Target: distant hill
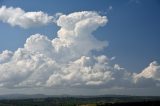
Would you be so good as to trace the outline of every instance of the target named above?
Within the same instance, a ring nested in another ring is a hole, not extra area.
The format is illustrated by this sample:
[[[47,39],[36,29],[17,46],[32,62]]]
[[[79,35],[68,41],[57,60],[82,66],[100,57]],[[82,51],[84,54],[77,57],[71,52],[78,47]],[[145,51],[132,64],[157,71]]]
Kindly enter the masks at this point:
[[[69,95],[65,94],[61,95],[52,95],[38,94],[7,94],[5,95],[0,95],[0,100],[5,99],[30,99],[39,98],[43,98],[58,97],[63,97],[61,98],[66,97],[82,98],[93,98],[97,97],[95,98],[100,97],[131,97],[127,95]]]
[[[2,100],[3,99],[26,99],[39,98],[45,98],[50,97],[48,95],[40,94],[31,94],[33,95],[25,94],[9,94],[5,95],[0,95],[0,99]]]
[[[109,98],[113,99],[114,98],[119,99],[123,99],[125,98],[141,100],[141,99],[144,100],[148,100],[157,99],[157,97],[160,101],[160,97],[156,96],[138,96],[122,95],[87,95],[89,96],[85,95],[66,95],[68,94],[60,95],[53,95],[37,94],[7,94],[5,95],[0,95],[0,100],[9,99],[32,99],[47,98],[68,98],[66,97],[71,98],[85,98],[83,99],[88,98]]]

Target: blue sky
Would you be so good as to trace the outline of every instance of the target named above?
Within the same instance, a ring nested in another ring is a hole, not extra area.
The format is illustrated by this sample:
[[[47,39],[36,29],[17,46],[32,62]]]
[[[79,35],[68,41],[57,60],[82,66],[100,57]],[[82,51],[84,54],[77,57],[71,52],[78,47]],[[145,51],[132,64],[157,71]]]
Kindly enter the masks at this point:
[[[68,1],[60,0],[47,0],[43,1],[37,0],[0,0],[0,6],[6,6],[7,8],[12,6],[13,8],[19,7],[26,12],[35,11],[41,11],[51,16],[55,15],[57,13],[69,14],[74,12],[89,11],[94,11],[98,12],[101,16],[107,16],[108,22],[105,26],[99,28],[93,33],[96,39],[103,41],[108,41],[109,45],[104,49],[95,53],[97,55],[101,54],[106,55],[110,58],[113,57],[117,57],[111,62],[114,64],[118,64],[128,70],[134,73],[139,73],[151,63],[151,62],[156,61],[160,64],[160,41],[159,43],[160,37],[160,1],[158,0],[76,0],[66,0]],[[54,39],[57,35],[57,31],[61,28],[53,23],[47,24],[49,25],[44,26],[29,28],[25,29],[18,26],[12,26],[4,22],[0,21],[0,53],[6,50],[15,51],[19,48],[23,48],[27,38],[34,34],[38,33],[46,36],[50,39]]]

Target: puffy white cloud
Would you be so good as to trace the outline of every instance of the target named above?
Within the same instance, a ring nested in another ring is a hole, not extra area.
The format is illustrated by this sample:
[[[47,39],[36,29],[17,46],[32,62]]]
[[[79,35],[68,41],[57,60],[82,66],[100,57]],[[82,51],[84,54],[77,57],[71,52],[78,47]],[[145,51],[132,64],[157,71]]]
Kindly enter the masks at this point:
[[[160,68],[159,64],[155,61],[151,63],[149,63],[151,64],[140,73],[135,76],[138,78],[142,77],[147,78],[152,78],[156,80],[160,80]]]
[[[75,12],[68,15],[60,15],[56,22],[60,28],[57,33],[57,37],[51,40],[46,37],[48,36],[38,34],[32,35],[27,39],[25,44],[23,48],[17,49],[14,53],[10,51],[3,51],[0,55],[0,86],[9,88],[16,87],[82,87],[113,88],[111,87],[119,88],[123,88],[127,87],[131,88],[138,87],[156,87],[159,85],[160,77],[160,66],[155,62],[152,63],[145,69],[139,74],[130,72],[116,64],[113,64],[112,61],[115,57],[111,58],[111,59],[104,55],[94,55],[92,51],[98,51],[103,49],[108,45],[106,41],[100,41],[94,37],[93,33],[97,28],[105,25],[108,20],[106,16],[100,16],[97,12],[89,11],[85,11],[81,12]],[[10,12],[10,10],[15,10],[12,8],[8,8]],[[21,11],[21,9],[17,9],[16,11]],[[7,7],[2,7],[5,9]]]
[[[33,12],[26,12],[20,8],[15,8],[11,7],[7,8],[6,6],[2,6],[0,9],[0,20],[4,22],[4,23],[8,23],[12,26],[19,26],[23,28],[35,27],[46,25],[52,22],[53,17],[48,15],[48,14],[41,12],[43,11]]]
[[[11,51],[6,50],[4,51],[0,54],[0,64],[7,62],[10,60],[13,54],[13,52]]]
[[[49,57],[55,56],[53,55],[54,51],[54,48],[52,44],[51,40],[49,40],[46,36],[38,34],[34,34],[36,35],[32,35],[27,39],[25,44],[24,45],[25,50],[26,50],[30,52],[35,52],[36,53],[37,52],[45,55]]]
[[[79,57],[83,55],[86,55],[93,50],[101,50],[108,45],[106,41],[100,41],[95,38],[92,34],[92,32],[96,30],[98,27],[103,26],[108,22],[106,21],[108,21],[106,16],[100,16],[98,13],[94,12],[90,12],[84,11],[82,12],[77,12],[67,15],[61,15],[57,21],[57,25],[61,27],[59,31],[58,32],[58,38],[53,39],[52,42],[55,49],[55,51],[59,52],[59,54],[64,53],[60,56],[68,55],[66,56],[69,60],[71,58],[75,58]],[[67,57],[68,56],[70,57]]]
[[[104,83],[109,81],[112,80],[112,74],[111,70],[108,70],[106,69],[110,67],[108,66],[106,66],[106,61],[102,62],[104,63],[98,61],[97,58],[101,58],[101,56],[97,57],[90,57],[82,56],[82,57],[76,60],[71,62],[66,66],[62,68],[61,73],[51,75],[48,81],[47,80],[47,85],[52,86],[56,85],[61,84],[65,86],[79,87],[80,86],[88,86],[99,85],[104,84]],[[58,78],[58,82],[56,82],[57,76]]]
[[[134,79],[135,83],[139,85],[140,86],[149,86],[147,85],[152,86],[160,86],[160,65],[155,61],[153,62],[151,62],[149,66],[142,71],[142,72],[138,74],[134,74]]]
[[[54,69],[56,69],[56,65],[55,61],[51,59],[46,57],[45,55],[37,53],[33,53],[29,52],[24,49],[18,49],[14,54],[11,61],[8,62],[4,64],[0,64],[0,72],[1,76],[0,81],[0,86],[11,87],[21,87],[22,85],[25,86],[40,86],[47,77],[51,74]]]
[[[57,20],[57,25],[61,27],[57,34],[57,37],[52,40],[48,39],[47,36],[38,34],[32,35],[27,39],[25,45],[24,43],[24,48],[20,48],[16,51],[9,57],[5,50],[1,55],[1,57],[3,60],[0,65],[0,72],[2,76],[0,79],[0,85],[6,87],[38,87],[36,86],[51,87],[57,86],[59,85],[64,86],[69,85],[67,86],[96,85],[103,84],[105,79],[110,81],[110,76],[111,72],[105,72],[105,62],[108,62],[108,58],[104,55],[96,57],[92,55],[92,50],[100,50],[107,46],[107,41],[100,41],[95,38],[92,34],[97,28],[106,24],[107,20],[106,16],[101,16],[95,12],[89,12],[85,11],[83,12],[77,12],[67,15],[63,15],[61,14]],[[13,9],[14,8],[9,8],[9,11]],[[21,11],[21,9],[17,9],[17,11]],[[68,29],[68,26],[73,27]],[[70,23],[70,21],[74,23]],[[7,7],[2,7],[5,8]]]

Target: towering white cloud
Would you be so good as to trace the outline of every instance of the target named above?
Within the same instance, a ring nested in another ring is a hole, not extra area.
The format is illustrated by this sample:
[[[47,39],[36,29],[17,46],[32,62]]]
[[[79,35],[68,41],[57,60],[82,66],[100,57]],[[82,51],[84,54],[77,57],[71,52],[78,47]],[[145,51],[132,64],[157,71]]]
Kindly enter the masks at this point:
[[[159,87],[160,75],[160,66],[155,62],[152,63],[145,69],[139,74],[130,72],[116,64],[112,64],[113,57],[111,59],[104,55],[94,55],[92,51],[100,51],[108,45],[106,41],[100,41],[94,37],[93,33],[96,29],[105,25],[108,21],[107,16],[100,16],[97,12],[89,11],[84,11],[80,12],[75,12],[68,15],[60,15],[56,22],[60,28],[57,33],[57,37],[51,40],[44,35],[39,34],[31,35],[26,41],[23,48],[19,48],[14,52],[9,51],[5,51],[0,54],[0,86],[9,88],[16,87],[84,87],[107,88],[118,87],[122,88],[129,87],[129,88],[136,87],[143,87],[145,84],[145,87]],[[11,10],[22,11],[21,9],[17,9],[2,7],[0,12],[6,10],[10,12]],[[2,15],[5,17],[10,17],[5,14]]]
[[[20,8],[15,8],[11,7],[7,8],[6,6],[2,6],[0,9],[0,21],[4,21],[2,22],[7,23],[11,25],[12,26],[18,26],[24,28],[26,28],[33,27],[46,25],[52,22],[53,17],[48,15],[48,14],[41,12],[43,11],[33,12],[26,12]]]
[[[2,76],[0,80],[0,85],[6,87],[23,87],[28,86],[32,87],[37,86],[53,87],[59,85],[63,86],[67,85],[69,86],[94,85],[103,84],[105,80],[110,80],[110,71],[105,72],[107,57],[103,55],[104,56],[92,56],[91,50],[100,50],[107,46],[107,41],[100,41],[95,38],[92,34],[98,27],[103,26],[108,22],[106,16],[101,16],[95,12],[89,12],[85,11],[81,12],[77,12],[67,15],[61,15],[57,21],[57,25],[61,27],[58,33],[57,37],[52,40],[48,39],[46,36],[38,34],[32,35],[27,39],[25,45],[24,43],[24,48],[20,48],[11,55],[13,56],[5,58],[6,62],[1,62],[0,67],[0,72]],[[4,59],[4,52],[1,54]],[[6,58],[12,58],[9,60]]]
[[[108,22],[106,21],[108,21],[106,16],[100,16],[98,13],[94,12],[90,12],[84,11],[82,12],[77,12],[67,15],[61,15],[57,21],[57,25],[61,27],[59,31],[57,32],[58,36],[58,37],[52,40],[52,42],[56,52],[59,52],[57,53],[61,56],[63,56],[67,58],[62,60],[75,58],[79,57],[83,55],[86,55],[93,50],[101,50],[108,45],[106,41],[100,41],[95,38],[92,34],[92,32],[96,30],[98,27],[103,26]]]

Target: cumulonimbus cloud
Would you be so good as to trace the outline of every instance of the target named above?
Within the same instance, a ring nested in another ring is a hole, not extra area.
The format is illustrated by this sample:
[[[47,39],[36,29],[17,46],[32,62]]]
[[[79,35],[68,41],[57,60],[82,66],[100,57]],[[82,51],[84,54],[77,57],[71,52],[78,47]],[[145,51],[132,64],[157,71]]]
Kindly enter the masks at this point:
[[[99,15],[97,12],[89,11],[83,11],[81,12],[76,12],[66,15],[62,15],[57,19],[56,23],[60,28],[57,33],[57,37],[51,40],[44,35],[39,34],[31,35],[26,41],[23,48],[18,48],[15,52],[7,51],[9,50],[3,51],[0,55],[0,86],[3,87],[13,88],[14,87],[76,87],[95,87],[100,88],[124,87],[143,87],[143,85],[147,85],[144,87],[149,87],[152,85],[154,87],[159,87],[160,77],[160,65],[155,62],[152,63],[140,73],[134,73],[130,72],[116,64],[115,65],[111,64],[112,59],[109,58],[105,55],[94,55],[93,51],[99,51],[104,49],[108,45],[106,41],[101,41],[97,39],[93,35],[93,33],[97,28],[105,26],[108,21],[107,17]],[[150,81],[150,83],[146,82]]]
[[[20,8],[16,8],[12,7],[7,8],[6,6],[2,6],[0,9],[0,21],[2,21],[2,22],[10,24],[12,26],[18,26],[24,28],[37,27],[46,25],[50,23],[52,23],[53,19],[53,16],[49,16],[49,15],[41,11],[35,12],[26,12]]]

